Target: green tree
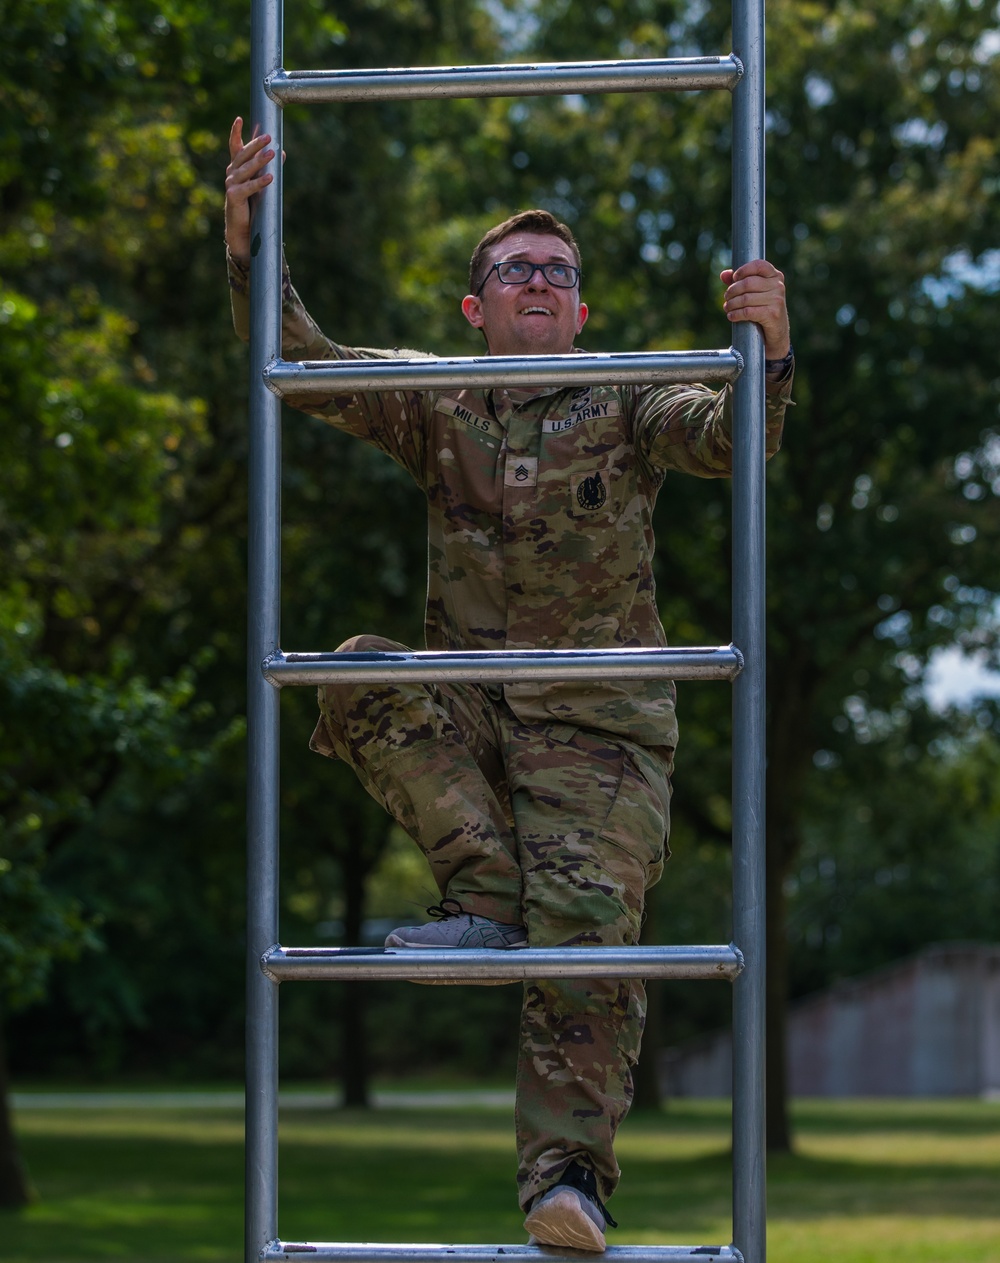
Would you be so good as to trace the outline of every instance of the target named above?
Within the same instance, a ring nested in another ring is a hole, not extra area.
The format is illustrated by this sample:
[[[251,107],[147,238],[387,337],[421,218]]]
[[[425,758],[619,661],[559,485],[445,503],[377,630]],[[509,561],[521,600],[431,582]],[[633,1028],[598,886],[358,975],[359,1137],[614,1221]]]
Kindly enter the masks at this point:
[[[858,709],[918,729],[923,699],[917,688],[932,648],[955,639],[994,642],[993,595],[1000,587],[995,439],[997,382],[983,317],[995,282],[988,251],[996,239],[996,141],[982,123],[996,103],[990,14],[982,5],[900,3],[881,7],[876,22],[849,4],[778,10],[775,45],[794,46],[794,56],[776,63],[773,99],[772,222],[777,261],[788,270],[803,364],[793,438],[772,482],[769,798],[769,949],[779,970],[772,978],[770,1037],[773,1091],[779,1104],[784,1073],[785,883],[803,843],[804,825],[834,724]],[[773,1110],[774,1143],[788,1142],[787,1116]],[[797,205],[793,190],[808,179],[810,201]]]
[[[987,122],[997,104],[995,12],[974,0],[894,0],[872,11],[845,0],[769,6],[769,254],[786,273],[798,356],[797,382],[785,450],[769,470],[769,761],[768,766],[769,1144],[789,1147],[784,1058],[788,968],[785,884],[799,853],[833,726],[853,703],[894,716],[918,715],[923,705],[918,685],[932,648],[958,639],[970,645],[995,645],[993,602],[998,587],[996,385],[989,316],[997,286],[997,141]],[[430,259],[441,257],[461,226],[480,217],[463,170],[481,175],[482,220],[524,203],[547,205],[581,230],[592,316],[584,339],[598,350],[717,344],[724,339],[714,276],[729,258],[729,102],[704,95],[664,100],[618,96],[496,103],[482,110],[479,132],[456,135],[419,185]],[[666,627],[675,643],[717,641],[729,635],[727,488],[674,480],[661,494],[659,590]],[[729,40],[723,7],[607,2],[592,14],[572,5],[509,6],[522,16],[523,51],[530,57],[701,55],[725,50]],[[685,804],[708,838],[727,828],[718,743],[701,736],[728,730],[717,692],[689,689],[683,693],[679,786],[688,781]],[[403,276],[429,307],[438,290],[415,263]]]
[[[159,643],[153,653],[143,633],[183,607],[189,597],[179,556],[195,551],[211,497],[194,509],[199,468],[213,445],[204,402],[189,392],[166,389],[157,381],[159,356],[144,354],[148,256],[204,237],[215,192],[195,171],[206,133],[179,128],[174,107],[192,80],[170,20],[195,12],[193,5],[165,12],[151,5],[113,7],[59,0],[49,5],[14,3],[0,60],[0,93],[5,107],[0,142],[0,315],[9,362],[0,389],[3,477],[0,499],[3,735],[0,739],[0,835],[2,910],[0,985],[4,1014],[39,1000],[50,985],[53,962],[108,945],[107,919],[137,900],[127,881],[98,896],[77,880],[80,839],[107,847],[100,830],[117,814],[125,839],[134,843],[138,799],[157,809],[161,795],[194,783],[233,732],[233,719],[193,693],[199,663]],[[3,1091],[0,1137],[0,1200],[15,1206],[28,1196],[9,1128]],[[130,1007],[119,961],[118,1008]],[[92,962],[85,979],[102,972]]]
[[[151,687],[135,672],[126,645],[114,629],[135,601],[131,572],[154,552],[179,461],[172,453],[184,439],[197,448],[202,427],[200,411],[169,395],[149,393],[137,385],[127,349],[127,323],[81,287],[69,295],[73,310],[37,305],[8,287],[0,295],[9,366],[0,390],[4,483],[0,525],[4,560],[0,568],[2,701],[5,723],[0,755],[0,884],[4,920],[0,929],[0,995],[3,1008],[24,1006],[43,995],[52,962],[97,945],[96,918],[74,895],[49,884],[49,859],[73,832],[81,828],[128,767],[186,764],[176,747],[191,693],[190,675]],[[29,1190],[18,1174],[7,1123],[0,1130],[6,1176],[0,1187],[6,1204],[23,1203]],[[0,1064],[0,1087],[6,1084],[6,1064]]]
[[[20,3],[0,55],[0,262],[11,364],[2,397],[4,571],[0,591],[16,677],[38,668],[56,696],[80,699],[84,737],[71,755],[29,775],[85,787],[82,804],[41,820],[30,868],[62,922],[32,921],[46,952],[82,950],[98,932],[106,950],[51,974],[60,1002],[72,991],[86,1019],[77,1050],[109,1069],[124,1063],[231,1066],[238,1060],[241,857],[245,358],[230,332],[221,272],[221,180],[229,119],[246,111],[247,5]],[[769,254],[787,273],[800,366],[785,452],[770,467],[771,1143],[789,1143],[781,1055],[786,978],[784,888],[830,807],[828,758],[921,758],[930,741],[918,685],[930,650],[956,637],[989,647],[996,561],[996,394],[989,339],[996,233],[995,14],[970,0],[891,0],[870,13],[845,0],[769,5]],[[579,229],[593,314],[584,341],[593,349],[711,346],[726,341],[715,276],[729,253],[729,102],[717,94],[289,108],[286,231],[293,274],[321,324],[344,342],[467,352],[479,346],[457,312],[469,249],[483,227],[523,205],[545,204]],[[362,630],[417,642],[423,573],[419,498],[389,463],[296,414],[286,422],[284,639],[289,648],[327,648]],[[333,10],[314,0],[288,9],[286,64],[347,66],[714,53],[727,48],[726,9],[662,0],[606,0],[597,9],[563,3],[347,0]],[[694,895],[717,881],[729,832],[725,689],[684,688],[674,848],[681,865],[663,887],[665,936],[713,940],[726,915],[724,895],[700,910]],[[675,478],[660,498],[658,591],[669,636],[678,645],[728,639],[728,487]],[[284,759],[283,917],[294,930],[339,893],[340,877],[314,857],[346,811],[331,768],[303,754]],[[3,746],[3,768],[45,746],[41,709],[23,718],[28,737]],[[311,723],[306,696],[285,698],[287,743],[303,749]],[[305,1031],[323,1009],[322,988],[301,988],[286,1010]],[[49,1009],[15,1024],[26,1048],[52,1047]],[[216,963],[212,976],[159,962],[193,942]],[[105,721],[119,711],[138,734],[127,762]],[[716,1005],[710,998],[678,1002],[681,1032]],[[860,717],[914,736],[862,743]],[[507,1020],[500,990],[474,999],[487,1011]],[[5,820],[26,820],[30,808],[16,793]],[[85,698],[102,698],[87,729]]]
[[[27,1046],[64,1068],[78,1053],[100,1068],[172,1057],[233,1071],[239,1063],[242,767],[235,755],[243,707],[245,360],[231,333],[221,263],[221,181],[226,123],[245,101],[249,10],[241,0],[207,10],[191,2],[91,5],[78,0],[16,4],[0,64],[5,129],[0,134],[0,309],[11,366],[0,391],[4,469],[0,522],[5,547],[0,589],[6,637],[5,702],[17,717],[2,739],[4,893],[21,892],[20,919],[3,912],[4,983],[33,970],[28,1002],[50,988],[80,1019],[72,1033],[44,1013],[16,1025]],[[391,473],[372,479],[394,512],[372,511],[363,453],[330,462],[316,479],[297,461],[295,434],[290,441],[288,542],[291,562],[320,554],[329,528],[371,518],[354,554],[304,568],[288,585],[291,635],[307,645],[345,636],[358,616],[416,639],[420,566],[398,539],[400,517]],[[303,6],[287,25],[291,58],[324,65],[356,27],[351,54],[419,62],[444,45],[489,35],[477,7],[418,3],[394,7],[391,33],[381,3],[344,3],[335,17],[320,3]],[[386,123],[371,114],[341,131],[343,168],[358,185],[352,198],[346,180],[318,260],[331,275],[351,278],[340,243],[394,221],[395,173],[379,166]],[[296,871],[296,840],[315,836],[293,811],[321,783],[319,761],[299,758],[284,781],[291,812],[285,894],[290,916],[313,873]],[[193,941],[216,966],[162,969],[165,954],[182,961]],[[356,312],[392,313],[370,278]],[[51,973],[52,959],[73,957],[88,948],[90,959]],[[328,821],[340,817],[338,791],[324,787]],[[222,1029],[230,1037],[226,1054],[205,1037]],[[314,436],[301,429],[300,454],[307,459]],[[343,483],[352,461],[359,480]]]
[[[787,882],[792,990],[800,995],[915,953],[929,943],[945,939],[996,943],[1000,937],[1000,855],[997,845],[1000,805],[995,705],[986,703],[964,714],[936,718],[919,714],[893,717],[861,706],[856,695],[847,702],[857,727],[839,751],[825,750],[815,790],[817,801],[804,830],[803,846]]]

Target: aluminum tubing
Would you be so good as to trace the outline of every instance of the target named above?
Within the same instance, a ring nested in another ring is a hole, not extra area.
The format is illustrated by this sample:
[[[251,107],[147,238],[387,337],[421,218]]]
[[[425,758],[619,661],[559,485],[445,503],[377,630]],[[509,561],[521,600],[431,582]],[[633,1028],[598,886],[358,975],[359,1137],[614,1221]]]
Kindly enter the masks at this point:
[[[253,201],[251,224],[251,314],[248,461],[248,693],[246,1079],[245,1212],[245,1263],[253,1263],[277,1233],[278,1091],[278,988],[258,970],[259,955],[276,938],[278,918],[278,801],[279,695],[261,677],[257,664],[276,650],[279,640],[280,585],[280,403],[263,384],[263,369],[281,350],[281,225],[282,171],[280,162],[273,164],[273,183]],[[276,153],[282,148],[282,114],[265,90],[265,81],[281,64],[281,0],[253,0],[251,16],[251,77],[250,130],[269,133]]]
[[[464,98],[717,89],[732,90],[742,75],[742,66],[733,55],[695,58],[643,59],[598,62],[489,65],[481,66],[329,70],[277,71],[267,82],[267,91],[277,102],[370,102],[392,99]]]
[[[260,957],[261,972],[276,982],[325,980],[447,982],[505,981],[512,982],[535,978],[583,978],[606,977],[665,978],[692,980],[735,980],[743,965],[741,953],[731,945],[604,947],[525,948],[500,951],[493,949],[411,949],[284,947],[276,944]]]
[[[542,388],[551,386],[632,385],[735,381],[743,368],[742,356],[733,348],[690,352],[636,352],[603,354],[585,353],[560,355],[457,357],[453,358],[377,359],[293,362],[277,358],[264,369],[265,383],[279,396],[294,394],[297,398],[324,399],[341,394],[382,391],[507,387]]]
[[[733,681],[742,669],[742,655],[732,646],[685,649],[521,650],[375,652],[275,653],[261,664],[265,679],[277,687],[296,685],[316,686],[327,683],[382,683],[393,681],[507,683],[528,681],[689,679]]]
[[[578,1263],[581,1257],[591,1257],[576,1251],[565,1253],[554,1247],[536,1247],[524,1245],[471,1245],[310,1242],[287,1242],[276,1240],[269,1244],[261,1256],[264,1261],[292,1261],[300,1263],[306,1258],[329,1263],[512,1263],[540,1263],[544,1259],[550,1263]],[[598,1257],[607,1263],[744,1263],[740,1252],[731,1246],[612,1246]]]
[[[752,324],[739,324],[732,335],[747,363],[733,393],[733,639],[746,657],[746,668],[733,687],[733,876],[734,938],[746,955],[747,967],[733,989],[733,1234],[735,1244],[751,1263],[766,1263],[765,1052],[766,900],[765,770],[766,766],[765,682],[765,414],[764,349],[760,328]],[[733,0],[733,44],[747,71],[733,95],[733,267],[765,255],[764,195],[765,97],[763,0]]]

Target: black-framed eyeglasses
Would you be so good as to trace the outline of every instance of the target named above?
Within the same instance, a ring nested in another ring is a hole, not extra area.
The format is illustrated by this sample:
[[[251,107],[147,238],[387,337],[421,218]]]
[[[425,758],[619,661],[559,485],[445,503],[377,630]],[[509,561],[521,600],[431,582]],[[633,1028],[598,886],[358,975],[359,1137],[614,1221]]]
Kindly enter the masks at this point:
[[[534,276],[536,272],[540,272],[547,283],[558,288],[572,288],[578,284],[581,270],[575,266],[563,263],[536,264],[525,260],[509,260],[494,263],[487,273],[475,295],[477,297],[481,294],[492,273],[496,272],[498,280],[504,285],[516,285],[527,284]]]

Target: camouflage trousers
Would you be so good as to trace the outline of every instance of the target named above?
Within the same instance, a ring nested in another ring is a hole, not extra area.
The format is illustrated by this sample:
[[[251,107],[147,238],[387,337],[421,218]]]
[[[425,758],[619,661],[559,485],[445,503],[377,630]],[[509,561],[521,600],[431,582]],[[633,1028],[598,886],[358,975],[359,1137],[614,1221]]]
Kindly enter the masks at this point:
[[[441,895],[458,900],[466,911],[527,928],[530,946],[631,945],[638,941],[645,892],[662,874],[669,820],[671,754],[565,724],[529,725],[520,722],[503,700],[501,689],[476,685],[329,685],[319,689],[320,718],[310,744],[314,751],[349,762],[368,792],[400,823],[425,854]],[[594,1170],[604,1199],[614,1192],[620,1174],[613,1147],[615,1134],[629,1107],[645,1012],[645,990],[637,979],[529,981],[524,985],[515,1110],[519,1195],[522,1206],[554,1183],[573,1159]],[[406,647],[380,638],[361,635],[340,646],[341,651],[394,651]]]

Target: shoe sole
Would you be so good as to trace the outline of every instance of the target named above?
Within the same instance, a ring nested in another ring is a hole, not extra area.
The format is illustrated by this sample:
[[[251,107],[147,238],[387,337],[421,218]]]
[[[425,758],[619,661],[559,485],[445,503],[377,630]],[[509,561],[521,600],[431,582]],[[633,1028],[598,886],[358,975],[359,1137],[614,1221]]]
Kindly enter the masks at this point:
[[[579,1200],[574,1193],[560,1191],[548,1197],[528,1214],[524,1222],[524,1227],[536,1240],[538,1244],[563,1247],[594,1253],[603,1253],[606,1249],[606,1241],[603,1233],[581,1208]]]
[[[440,950],[521,950],[528,947],[528,942],[507,943],[502,946],[494,944],[487,947],[480,946],[469,948],[463,948],[459,945],[453,944],[437,944],[420,941],[406,941],[394,933],[388,936],[385,941],[385,947],[413,949]]]
[[[447,986],[460,985],[492,986],[513,985],[509,980],[491,979],[469,979],[429,980],[413,979],[417,985],[443,985]],[[441,945],[405,941],[392,934],[384,941],[386,949],[418,950],[441,949]],[[489,950],[515,950],[528,944],[520,944],[515,947],[509,947],[505,949],[494,948]],[[443,950],[453,950],[447,947]]]

